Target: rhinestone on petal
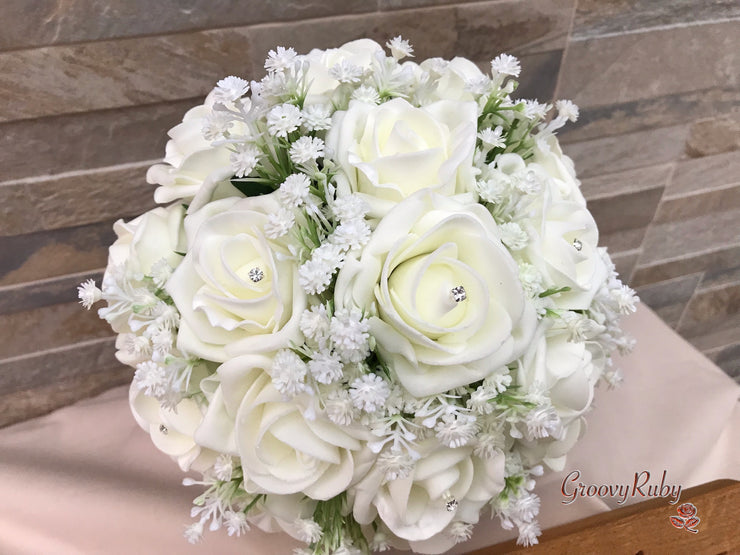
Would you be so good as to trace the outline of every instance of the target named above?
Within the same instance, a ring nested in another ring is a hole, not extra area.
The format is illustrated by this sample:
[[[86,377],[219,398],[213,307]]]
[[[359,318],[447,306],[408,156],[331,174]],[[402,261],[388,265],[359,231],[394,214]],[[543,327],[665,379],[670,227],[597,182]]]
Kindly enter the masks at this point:
[[[458,506],[458,501],[453,498],[449,500],[446,503],[445,507],[448,512],[452,512],[456,510]]]
[[[160,433],[164,434],[162,435],[167,435],[169,430],[168,429],[164,424],[160,424],[159,429]]]
[[[583,243],[578,239],[574,239],[572,244],[576,251],[581,251],[583,247]]]
[[[252,282],[257,283],[261,281],[264,277],[264,272],[258,267],[254,267],[249,270],[248,275],[249,278]]]
[[[467,296],[465,288],[461,285],[451,288],[451,294],[455,302],[458,303],[466,300]]]

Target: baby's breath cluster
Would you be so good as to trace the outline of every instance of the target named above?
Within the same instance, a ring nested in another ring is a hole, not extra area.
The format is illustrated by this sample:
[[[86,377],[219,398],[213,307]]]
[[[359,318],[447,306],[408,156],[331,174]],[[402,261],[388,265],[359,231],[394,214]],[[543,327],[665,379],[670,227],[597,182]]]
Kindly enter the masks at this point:
[[[515,98],[520,62],[506,53],[494,57],[486,73],[464,58],[413,61],[414,48],[397,36],[383,47],[368,39],[302,54],[283,46],[269,52],[260,81],[228,76],[171,131],[166,158],[146,174],[161,206],[128,223],[119,222],[101,289],[91,279],[78,288],[84,308],[105,301],[98,313],[118,332],[118,358],[135,368],[130,400],[137,422],[151,434],[156,446],[204,478],[183,483],[205,490],[195,499],[186,540],[200,542],[206,529],[242,536],[252,526],[286,533],[306,544],[295,553],[365,553],[396,548],[437,554],[471,538],[480,513],[488,510],[507,529],[517,528],[520,544],[537,544],[539,503],[535,480],[548,466],[559,469],[582,430],[597,384],[617,385],[621,379],[611,353],[629,351],[633,343],[619,328],[619,316],[633,312],[638,298],[618,277],[582,195],[570,159],[561,152],[554,133],[578,117],[578,107],[565,99],[552,104]]]

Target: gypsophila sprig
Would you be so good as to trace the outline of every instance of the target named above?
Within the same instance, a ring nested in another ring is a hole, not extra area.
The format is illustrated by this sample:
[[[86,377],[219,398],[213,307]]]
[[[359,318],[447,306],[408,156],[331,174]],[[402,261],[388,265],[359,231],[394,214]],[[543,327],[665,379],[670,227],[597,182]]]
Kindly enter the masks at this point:
[[[417,60],[410,42],[397,35],[382,46],[365,38],[333,49],[301,53],[282,45],[268,52],[264,76],[228,76],[171,131],[166,160],[146,173],[160,207],[114,227],[117,237],[100,287],[88,279],[77,290],[85,309],[103,301],[98,313],[118,333],[117,358],[135,368],[130,395],[131,409],[156,446],[202,479],[186,478],[183,484],[199,488],[184,535],[189,542],[208,541],[204,532],[222,528],[236,541],[253,527],[286,533],[305,544],[294,553],[354,555],[394,548],[441,554],[471,537],[480,512],[490,511],[504,529],[518,529],[518,544],[537,544],[540,499],[532,492],[545,464],[561,469],[600,382],[616,387],[622,379],[611,354],[628,352],[635,343],[620,330],[619,316],[636,311],[637,296],[619,278],[581,194],[572,163],[559,147],[555,133],[580,114],[568,99],[549,104],[512,97],[522,68],[515,56],[497,54],[486,73],[465,58]]]

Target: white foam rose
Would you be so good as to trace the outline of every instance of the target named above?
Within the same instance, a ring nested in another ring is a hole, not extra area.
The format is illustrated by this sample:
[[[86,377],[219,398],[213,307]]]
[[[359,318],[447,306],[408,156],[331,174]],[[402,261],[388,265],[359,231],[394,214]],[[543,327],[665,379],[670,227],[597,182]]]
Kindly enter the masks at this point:
[[[348,432],[348,428],[341,428],[320,415],[304,416],[307,406],[302,398],[286,401],[273,385],[269,372],[273,360],[265,356],[248,355],[229,360],[219,367],[217,373],[220,384],[212,398],[204,421],[195,436],[199,444],[240,457],[245,476],[245,489],[251,493],[266,493],[284,495],[302,492],[313,499],[324,500],[332,498],[346,489],[355,474],[354,452],[361,449],[362,443]]]
[[[368,524],[378,516],[393,534],[406,541],[415,552],[426,553],[441,553],[450,549],[456,542],[445,531],[453,521],[478,522],[479,513],[483,506],[500,493],[504,486],[504,455],[500,454],[490,459],[481,459],[472,455],[472,447],[465,447],[452,449],[442,446],[434,439],[428,439],[418,445],[421,457],[408,477],[385,482],[383,469],[373,468],[350,492],[354,517],[361,524]],[[447,502],[453,499],[458,502],[454,511],[447,510]]]
[[[103,287],[114,283],[116,288],[122,286],[117,277],[122,268],[130,276],[138,280],[151,273],[153,267],[162,260],[171,268],[177,268],[183,257],[178,253],[186,250],[186,240],[183,228],[184,208],[178,204],[165,208],[157,207],[128,222],[119,219],[113,226],[118,239],[109,248],[108,264],[103,280]],[[106,319],[116,333],[130,333],[129,318],[132,314],[130,303],[113,304],[109,303],[108,307],[100,310],[99,314]]]
[[[571,288],[552,298],[558,308],[577,310],[588,309],[596,293],[608,277],[608,271],[597,249],[599,237],[597,225],[584,203],[579,202],[576,194],[577,188],[571,190],[567,197],[562,197],[559,180],[550,179],[544,181],[545,186],[539,196],[516,221],[528,234],[529,240],[525,248],[520,252],[526,261],[534,265],[541,275],[546,289]],[[533,170],[542,171],[533,164]]]
[[[437,59],[429,59],[422,62],[420,68],[426,71],[432,72],[435,77],[435,87],[431,97],[438,100],[445,99],[467,101],[474,101],[474,96],[468,89],[467,85],[485,77],[477,65],[468,59],[460,57],[456,57],[448,62]]]
[[[340,84],[337,80],[330,75],[330,70],[337,64],[346,63],[366,70],[370,69],[373,61],[378,53],[384,54],[382,47],[374,41],[369,39],[359,39],[345,44],[338,48],[322,50],[318,49],[311,50],[303,59],[308,62],[308,69],[306,75],[309,86],[305,102],[308,104],[329,102],[333,94]]]
[[[420,108],[414,107],[405,100],[398,98],[377,106],[357,101],[351,101],[348,110],[335,113],[332,127],[327,136],[326,145],[338,163],[351,190],[361,194],[371,207],[371,215],[381,217],[396,204],[419,190],[428,189],[449,196],[473,191],[475,183],[472,161],[476,142],[477,108],[475,103],[452,100],[441,100]]]
[[[419,397],[436,394],[483,379],[495,369],[514,360],[524,352],[537,325],[533,307],[527,302],[518,277],[518,266],[501,242],[497,226],[488,211],[479,204],[467,204],[427,191],[420,191],[396,206],[378,225],[359,259],[349,258],[338,275],[335,290],[335,301],[338,307],[357,306],[366,311],[379,354],[395,372],[400,382],[411,394]],[[465,299],[456,303],[451,290],[460,286],[465,289]]]
[[[219,363],[238,355],[259,352],[270,352],[302,342],[298,321],[306,305],[306,296],[297,279],[297,264],[290,256],[285,241],[268,239],[263,231],[269,215],[280,208],[273,194],[242,199],[230,198],[212,202],[184,220],[190,248],[185,258],[165,286],[181,315],[177,344],[180,350]],[[249,271],[257,272],[258,279],[250,278]]]
[[[585,207],[586,202],[580,189],[580,182],[577,178],[573,161],[563,153],[559,143],[553,134],[536,141],[533,156],[530,161],[542,169],[547,176],[554,181],[558,195],[562,200],[575,202]]]
[[[219,454],[197,445],[194,439],[194,434],[202,420],[203,416],[198,405],[194,400],[187,398],[183,399],[172,409],[163,408],[155,398],[146,395],[133,383],[129,392],[129,402],[132,413],[139,426],[150,434],[152,441],[157,448],[175,460],[183,471],[193,470],[204,471],[211,466]]]
[[[155,191],[154,198],[157,203],[164,204],[177,200],[190,201],[205,187],[211,191],[219,186],[227,189],[234,195],[237,191],[231,187],[229,180],[233,175],[230,160],[230,152],[226,146],[214,146],[203,135],[203,129],[206,125],[209,117],[213,115],[213,94],[207,97],[204,104],[192,108],[185,115],[182,122],[168,131],[170,139],[166,145],[164,163],[152,165],[147,172],[147,183],[159,185]]]
[[[561,421],[565,431],[561,438],[532,441],[520,440],[523,455],[535,462],[541,460],[557,471],[564,468],[566,454],[575,444],[582,430],[583,425],[581,417],[591,405],[594,393],[594,388],[603,368],[603,357],[599,355],[600,349],[596,348],[589,342],[570,342],[568,332],[564,330],[546,330],[548,323],[542,323],[538,331],[540,338],[533,342],[533,346],[521,359],[517,374],[517,383],[526,391],[546,391],[554,409]]]

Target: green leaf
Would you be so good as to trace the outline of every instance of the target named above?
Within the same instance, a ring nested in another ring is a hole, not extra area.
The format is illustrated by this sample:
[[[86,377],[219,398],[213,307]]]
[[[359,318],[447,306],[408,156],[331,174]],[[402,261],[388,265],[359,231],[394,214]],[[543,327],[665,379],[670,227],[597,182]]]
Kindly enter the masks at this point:
[[[561,293],[570,291],[572,289],[568,286],[564,286],[566,287],[556,288],[551,288],[539,294],[540,299],[541,298],[545,298],[549,296]]]
[[[231,184],[247,197],[252,197],[264,195],[274,192],[275,188],[272,184],[247,180],[232,179]]]

